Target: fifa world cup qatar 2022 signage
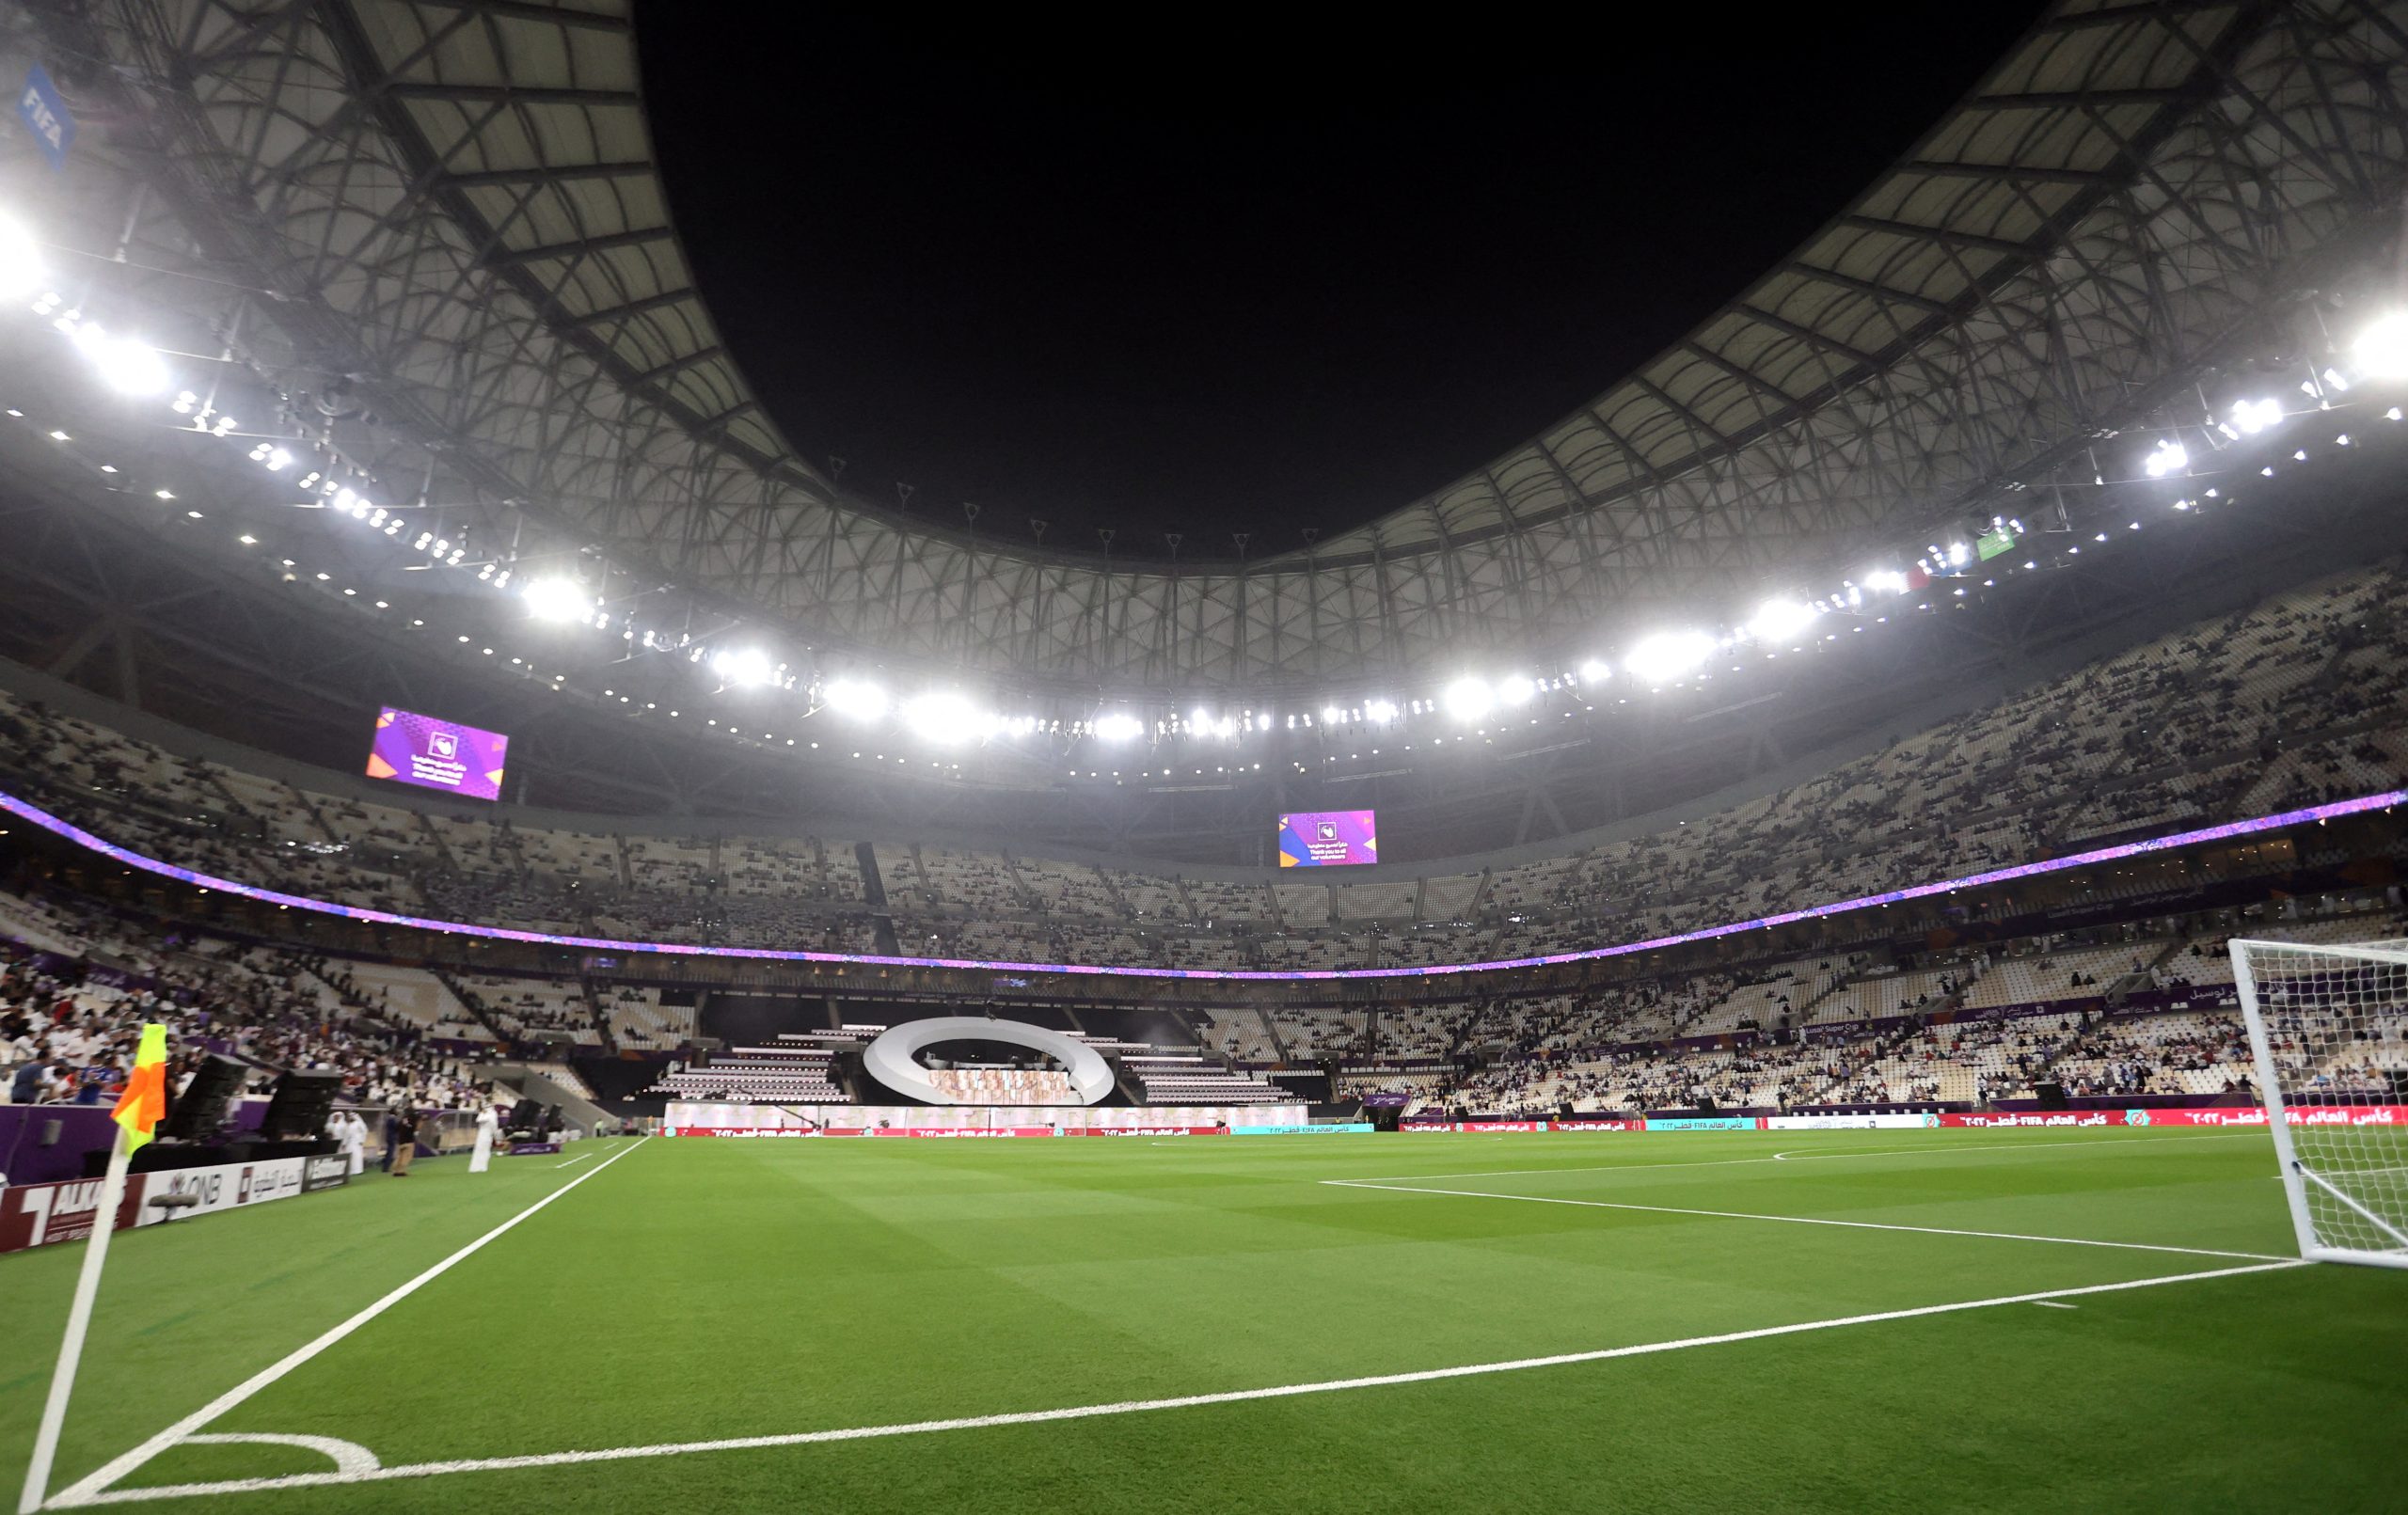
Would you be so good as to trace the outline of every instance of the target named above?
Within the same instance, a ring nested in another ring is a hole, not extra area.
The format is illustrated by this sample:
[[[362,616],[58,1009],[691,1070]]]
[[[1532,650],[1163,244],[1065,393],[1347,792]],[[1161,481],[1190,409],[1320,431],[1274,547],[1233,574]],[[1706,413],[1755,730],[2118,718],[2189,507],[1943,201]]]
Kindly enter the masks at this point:
[[[499,800],[505,769],[508,737],[504,734],[387,706],[379,712],[366,775],[472,798]]]
[[[1282,868],[1318,866],[1370,864],[1377,862],[1376,813],[1370,810],[1326,813],[1298,813],[1280,815],[1278,865]]]

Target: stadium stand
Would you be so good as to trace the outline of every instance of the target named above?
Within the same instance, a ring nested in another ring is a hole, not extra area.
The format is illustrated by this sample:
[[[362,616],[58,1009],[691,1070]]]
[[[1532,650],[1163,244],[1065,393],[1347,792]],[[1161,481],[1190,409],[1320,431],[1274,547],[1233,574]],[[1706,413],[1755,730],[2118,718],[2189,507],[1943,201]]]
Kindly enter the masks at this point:
[[[926,955],[1018,961],[1304,970],[1444,963],[1523,955],[1683,929],[2034,859],[2112,836],[2195,825],[2408,784],[2408,623],[2383,610],[2402,587],[2395,565],[2326,578],[2169,636],[1776,793],[1671,828],[1482,874],[1306,885],[1156,876],[928,843],[876,843],[897,939]],[[246,882],[337,901],[540,930],[672,941],[871,951],[875,938],[852,844],[740,835],[602,835],[517,824],[505,810],[471,816],[376,805],[244,776],[0,693],[0,726],[15,738],[5,774],[20,791],[126,844]],[[2015,984],[1976,985],[1975,1005],[2029,997],[2020,966],[2002,965]]]

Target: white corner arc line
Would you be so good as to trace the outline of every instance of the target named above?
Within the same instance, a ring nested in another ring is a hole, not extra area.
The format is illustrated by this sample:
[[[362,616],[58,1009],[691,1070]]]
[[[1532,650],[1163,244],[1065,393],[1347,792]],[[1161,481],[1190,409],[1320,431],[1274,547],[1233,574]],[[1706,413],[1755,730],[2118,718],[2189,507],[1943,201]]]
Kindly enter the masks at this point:
[[[354,1476],[377,1470],[382,1464],[371,1450],[356,1443],[332,1437],[288,1433],[195,1433],[184,1438],[184,1444],[262,1444],[293,1446],[319,1452],[335,1462],[338,1472]]]
[[[1455,1197],[1468,1197],[1749,1221],[2048,1243],[2267,1261],[2286,1260],[2271,1255],[2226,1250],[2017,1233],[1719,1210],[1617,1202],[1418,1187],[1358,1180],[1324,1179],[1323,1185]]]
[[[978,1416],[717,1440],[395,1465],[359,1474],[309,1474],[120,1490],[54,1500],[49,1507],[71,1507],[383,1481],[467,1473],[506,1471],[725,1451],[761,1449],[1085,1419],[1445,1381],[1649,1355],[1849,1327],[2309,1267],[2312,1263],[2296,1258],[2129,1281],[1914,1307],[1562,1354],[1296,1384]]]
[[[241,1403],[302,1366],[499,1238],[652,1140],[648,1135],[577,1176],[310,1341],[52,1497],[44,1507],[63,1507],[90,1501],[124,1476]]]

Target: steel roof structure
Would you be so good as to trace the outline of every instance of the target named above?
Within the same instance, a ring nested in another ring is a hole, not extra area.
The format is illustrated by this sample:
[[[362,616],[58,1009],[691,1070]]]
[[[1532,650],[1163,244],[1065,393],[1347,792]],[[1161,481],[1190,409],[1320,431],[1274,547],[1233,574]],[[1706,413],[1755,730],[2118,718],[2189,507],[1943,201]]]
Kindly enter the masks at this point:
[[[652,157],[626,0],[98,0],[43,17],[47,45],[84,57],[83,87],[109,100],[111,142],[144,187],[118,245],[209,281],[214,331],[300,389],[343,383],[377,418],[345,443],[365,466],[450,503],[530,563],[607,560],[609,593],[673,592],[813,646],[1040,686],[1282,689],[1435,666],[1472,649],[1543,650],[1606,628],[1733,611],[2028,490],[2090,486],[2092,444],[2184,397],[2204,365],[2283,343],[2293,305],[2390,226],[2408,157],[2397,88],[2408,52],[2408,11],[2372,0],[2127,4],[2062,0],[1908,156],[1763,278],[1636,372],[1509,454],[1365,528],[1292,545],[1244,542],[1172,562],[1060,550],[1020,533],[940,526],[855,498],[793,451],[746,385],[692,281]]]

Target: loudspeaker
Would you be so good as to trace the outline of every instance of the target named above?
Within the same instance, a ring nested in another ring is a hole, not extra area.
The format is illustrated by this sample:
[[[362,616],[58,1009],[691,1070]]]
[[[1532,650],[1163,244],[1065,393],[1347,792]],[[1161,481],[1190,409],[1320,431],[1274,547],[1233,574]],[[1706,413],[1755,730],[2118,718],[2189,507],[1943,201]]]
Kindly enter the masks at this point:
[[[305,1140],[324,1136],[326,1122],[342,1084],[342,1075],[329,1070],[297,1070],[285,1073],[277,1079],[260,1132],[266,1141]]]
[[[169,1140],[198,1142],[212,1140],[227,1118],[228,1111],[249,1071],[249,1065],[232,1058],[213,1053],[206,1056],[181,1095],[173,1098],[156,1134]]]

